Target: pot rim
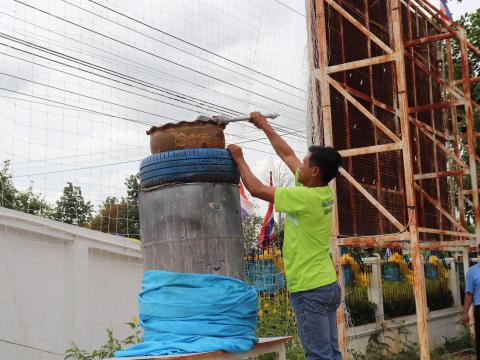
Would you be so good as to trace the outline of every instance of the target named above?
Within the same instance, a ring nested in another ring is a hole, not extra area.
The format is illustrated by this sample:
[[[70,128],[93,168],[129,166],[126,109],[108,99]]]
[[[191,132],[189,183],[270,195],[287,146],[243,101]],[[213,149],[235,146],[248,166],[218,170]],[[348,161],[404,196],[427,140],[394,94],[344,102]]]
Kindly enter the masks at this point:
[[[169,123],[159,126],[153,126],[148,130],[146,132],[147,135],[151,135],[154,132],[160,130],[165,130],[170,128],[179,127],[185,125],[213,125],[218,128],[225,129],[226,125],[214,120],[209,120],[200,119],[192,121],[187,121],[185,120],[173,123]]]

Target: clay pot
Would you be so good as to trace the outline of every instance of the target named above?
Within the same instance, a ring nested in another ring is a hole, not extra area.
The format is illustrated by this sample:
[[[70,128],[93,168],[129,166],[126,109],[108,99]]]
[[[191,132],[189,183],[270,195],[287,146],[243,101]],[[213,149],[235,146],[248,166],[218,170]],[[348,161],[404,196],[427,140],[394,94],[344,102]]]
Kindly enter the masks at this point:
[[[171,123],[161,126],[154,126],[147,131],[147,135],[150,135],[150,149],[152,154],[179,149],[210,148],[216,148],[225,149],[225,139],[223,131],[226,124],[220,124],[211,120],[197,120],[192,122],[183,121],[176,123]]]

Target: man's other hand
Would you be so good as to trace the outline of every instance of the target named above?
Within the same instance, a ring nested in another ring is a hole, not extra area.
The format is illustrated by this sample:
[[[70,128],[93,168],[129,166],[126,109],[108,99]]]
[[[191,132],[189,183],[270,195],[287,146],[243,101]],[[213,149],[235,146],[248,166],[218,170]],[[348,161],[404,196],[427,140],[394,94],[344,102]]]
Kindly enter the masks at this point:
[[[467,326],[471,325],[470,324],[470,318],[468,313],[465,313],[463,319],[463,323]]]
[[[254,124],[257,128],[264,130],[268,124],[266,117],[264,116],[259,112],[254,112],[250,113],[250,122]]]
[[[231,153],[234,160],[236,161],[240,159],[243,159],[243,152],[241,147],[237,145],[233,144],[231,144],[227,146],[227,150]]]

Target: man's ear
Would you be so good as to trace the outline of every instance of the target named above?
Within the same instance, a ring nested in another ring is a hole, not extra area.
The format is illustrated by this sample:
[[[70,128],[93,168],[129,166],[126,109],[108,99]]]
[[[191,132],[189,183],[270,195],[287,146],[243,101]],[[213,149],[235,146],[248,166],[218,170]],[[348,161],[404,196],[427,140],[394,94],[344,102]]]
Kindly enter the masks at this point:
[[[312,168],[312,175],[315,177],[320,175],[320,171],[319,167],[316,166]]]

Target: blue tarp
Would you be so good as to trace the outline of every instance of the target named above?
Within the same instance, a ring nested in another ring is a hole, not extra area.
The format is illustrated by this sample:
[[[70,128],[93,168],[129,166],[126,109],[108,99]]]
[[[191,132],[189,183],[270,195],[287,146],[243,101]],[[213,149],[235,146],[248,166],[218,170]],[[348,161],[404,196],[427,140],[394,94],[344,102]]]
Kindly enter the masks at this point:
[[[257,317],[257,291],[240,280],[216,275],[174,273],[156,270],[145,271],[142,286],[142,291],[138,296],[140,326],[144,329],[143,342],[132,346],[128,349],[116,352],[114,357],[147,356],[205,352],[221,350],[232,352],[248,352],[257,340],[255,333]]]

